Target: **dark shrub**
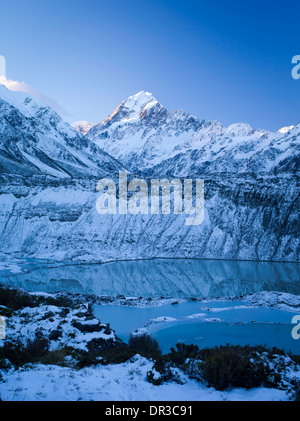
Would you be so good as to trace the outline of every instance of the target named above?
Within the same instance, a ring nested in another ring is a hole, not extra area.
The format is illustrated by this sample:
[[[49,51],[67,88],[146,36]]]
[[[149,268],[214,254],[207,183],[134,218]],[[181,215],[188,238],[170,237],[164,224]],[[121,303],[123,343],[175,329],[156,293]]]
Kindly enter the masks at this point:
[[[156,360],[154,367],[164,377],[170,375],[168,370],[170,366],[175,366],[181,369],[192,378],[205,380],[209,386],[212,386],[219,390],[222,390],[234,387],[239,387],[248,388],[257,387],[262,385],[266,387],[277,387],[281,381],[281,376],[271,369],[268,365],[264,365],[261,358],[262,352],[271,361],[276,355],[285,355],[284,351],[276,348],[269,349],[264,346],[235,346],[229,345],[210,348],[200,349],[195,345],[186,345],[178,342],[176,349],[172,348],[170,353],[162,356]],[[293,360],[297,360],[297,357],[290,355]]]
[[[124,345],[106,350],[101,353],[102,358],[101,363],[102,364],[106,365],[107,364],[118,364],[123,363],[127,361],[133,357],[136,353],[130,348],[125,343]]]
[[[242,387],[247,388],[257,387],[265,383],[268,378],[268,370],[264,367],[262,363],[251,364],[250,359],[250,355],[244,351],[241,347],[222,346],[217,348],[211,353],[206,355],[202,368],[203,378],[207,381],[209,385],[214,387],[218,390],[223,390],[232,387]]]
[[[172,349],[168,357],[171,362],[182,368],[189,369],[184,365],[187,358],[196,361],[196,369],[194,363],[192,376],[199,377],[199,375],[207,382],[209,386],[212,386],[218,390],[222,390],[234,387],[241,387],[248,388],[257,387],[261,385],[272,386],[269,381],[270,370],[259,360],[257,353],[267,352],[269,357],[282,351],[276,349],[268,350],[264,347],[260,346],[255,347],[245,346],[233,346],[229,345],[210,348],[200,349],[194,345],[176,344],[177,350]],[[256,360],[254,364],[250,361],[252,359]]]
[[[192,345],[186,345],[182,343],[177,343],[176,346],[176,350],[173,348],[170,349],[171,352],[165,356],[166,361],[170,361],[174,363],[176,365],[180,367],[181,366],[185,363],[186,359],[189,358],[195,359],[195,358],[199,357],[199,347],[196,345],[190,344]]]
[[[136,353],[137,353],[147,358],[151,358],[155,359],[161,356],[161,350],[160,348],[157,340],[146,334],[142,334],[144,335],[138,335],[130,336],[129,342],[128,344],[130,349]]]
[[[32,359],[37,359],[44,356],[48,353],[49,349],[49,341],[47,338],[43,337],[36,336],[33,340],[28,340],[25,350],[31,355]]]
[[[62,366],[66,365],[64,361],[65,357],[69,355],[71,355],[71,353],[67,348],[63,348],[58,350],[50,351],[40,358],[40,362],[43,364],[54,365],[62,365]]]
[[[87,353],[81,356],[80,357],[76,365],[76,368],[80,369],[86,367],[94,365],[99,364],[99,360],[96,359],[96,357]]]
[[[58,295],[54,297],[41,297],[40,300],[42,303],[50,305],[54,305],[60,307],[68,307],[73,308],[74,306],[73,302],[69,297],[61,295],[61,296]]]
[[[147,378],[148,382],[153,384],[154,385],[158,386],[162,384],[164,379],[161,376],[157,378],[154,378],[154,374],[152,370],[147,372]]]
[[[11,364],[18,368],[19,367],[30,361],[31,361],[31,356],[29,352],[25,349],[23,345],[20,341],[15,341],[17,342],[5,342],[4,346],[0,348],[0,368],[5,368],[6,365],[5,360],[9,360]]]
[[[25,307],[33,307],[36,305],[34,300],[32,296],[26,292],[21,291],[14,289],[0,286],[0,304],[1,304],[13,310],[17,310],[22,308]]]

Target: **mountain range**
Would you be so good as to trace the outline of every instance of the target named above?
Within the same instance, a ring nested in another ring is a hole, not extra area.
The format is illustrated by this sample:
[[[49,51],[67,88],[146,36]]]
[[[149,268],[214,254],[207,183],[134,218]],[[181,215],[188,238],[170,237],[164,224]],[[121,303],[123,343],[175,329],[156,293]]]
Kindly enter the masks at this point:
[[[84,126],[85,135],[102,149],[122,162],[126,167],[135,172],[148,170],[152,173],[184,177],[200,174],[218,174],[222,173],[239,174],[275,174],[279,172],[295,172],[299,163],[300,143],[299,145],[300,124],[284,128],[275,133],[264,130],[253,130],[250,125],[243,123],[238,123],[225,127],[218,121],[210,121],[202,120],[181,110],[171,113],[163,106],[148,92],[141,92],[126,99],[114,110],[112,114],[99,124],[90,124],[90,130],[87,121]]]
[[[111,260],[162,257],[257,260],[299,261],[299,154],[300,124],[281,129],[276,133],[253,129],[247,124],[239,123],[224,127],[219,121],[206,121],[190,115],[181,110],[171,113],[148,92],[141,92],[126,99],[102,123],[77,122],[71,126],[50,108],[27,94],[12,92],[0,85],[0,233],[1,253],[12,256],[60,261],[106,261]],[[201,178],[205,180],[205,220],[200,226],[185,226],[185,215],[98,215],[95,204],[99,195],[95,188],[98,178],[116,178],[120,170],[127,170],[130,177],[141,175],[146,178],[178,177]]]

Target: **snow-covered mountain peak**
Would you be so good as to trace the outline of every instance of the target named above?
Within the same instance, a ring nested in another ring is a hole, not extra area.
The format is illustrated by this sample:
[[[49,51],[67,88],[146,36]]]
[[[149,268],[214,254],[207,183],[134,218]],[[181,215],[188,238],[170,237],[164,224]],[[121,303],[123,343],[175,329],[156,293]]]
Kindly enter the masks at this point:
[[[38,123],[43,129],[43,131],[52,132],[59,131],[61,134],[75,137],[78,133],[53,110],[40,99],[22,91],[12,91],[5,87],[4,85],[0,84],[0,104],[1,101],[17,110],[23,117],[37,119]]]
[[[140,120],[140,119],[144,119],[148,116],[152,114],[154,109],[157,111],[164,109],[153,96],[151,93],[142,91],[138,93],[129,97],[123,101],[121,103],[113,112],[113,113],[104,120],[100,125],[107,128],[115,123],[119,126],[121,124],[134,124]]]
[[[101,123],[91,128],[87,133],[87,137],[108,153],[117,159],[130,170],[147,171],[151,168],[155,171],[173,173],[185,175],[191,172],[199,171],[203,173],[210,170],[215,173],[227,171],[259,173],[282,170],[294,171],[295,163],[295,156],[298,152],[298,147],[294,147],[294,138],[299,135],[299,126],[285,127],[274,133],[266,130],[254,129],[247,123],[235,123],[225,127],[218,121],[202,120],[180,109],[171,113],[157,101],[151,93],[142,91],[134,95],[130,96],[119,105],[110,116]]]
[[[127,99],[122,102],[123,107],[125,107],[131,109],[131,111],[136,111],[134,112],[140,113],[142,109],[146,106],[150,107],[158,103],[158,102],[151,93],[142,91],[140,91],[140,92],[127,98]]]
[[[295,127],[294,125],[290,125],[290,126],[283,127],[278,130],[278,133],[284,134],[288,132]]]
[[[72,122],[71,127],[72,127],[77,131],[85,135],[86,134],[88,133],[90,129],[97,125],[97,123],[94,123],[86,121],[77,121],[73,123]]]
[[[0,85],[0,174],[5,173],[25,175],[40,174],[63,178],[68,177],[84,177],[113,172],[116,173],[121,166],[86,137],[79,133],[67,123],[54,111],[40,100],[22,92],[9,91],[5,86]]]
[[[244,123],[236,123],[229,125],[225,131],[226,134],[230,134],[230,136],[235,136],[240,137],[249,136],[253,134],[254,133],[254,129],[248,124]]]
[[[33,97],[29,94],[21,91],[17,92],[9,90],[6,86],[0,84],[0,101],[1,99],[19,110],[24,116],[29,117],[35,116],[37,112],[41,109],[50,110],[50,107],[48,106],[39,99]]]

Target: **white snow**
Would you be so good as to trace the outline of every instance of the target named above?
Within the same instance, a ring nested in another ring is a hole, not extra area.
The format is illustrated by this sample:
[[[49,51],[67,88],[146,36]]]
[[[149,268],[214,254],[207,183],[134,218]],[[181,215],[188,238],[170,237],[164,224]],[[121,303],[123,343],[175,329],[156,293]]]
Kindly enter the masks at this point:
[[[153,369],[153,363],[137,354],[132,360],[122,364],[114,365],[90,367],[78,370],[66,367],[37,365],[33,365],[4,375],[5,382],[1,383],[0,396],[3,401],[76,401],[80,400],[87,401],[206,401],[221,401],[225,400],[234,401],[270,401],[288,400],[287,391],[260,387],[248,390],[242,389],[234,389],[230,391],[217,391],[213,388],[206,387],[203,383],[190,379],[179,370],[177,370],[184,385],[170,382],[157,386],[150,384],[146,379],[147,372]],[[157,378],[158,373],[154,372]]]
[[[149,320],[149,322],[144,326],[147,326],[151,324],[164,323],[170,322],[174,322],[178,319],[172,317],[166,316],[161,316]]]
[[[87,134],[90,129],[96,125],[98,124],[86,121],[77,121],[73,123],[72,122],[71,127],[72,127],[79,132],[85,135],[86,134]]]
[[[290,126],[283,127],[277,131],[280,133],[286,133],[290,131],[291,129],[295,127],[294,125],[290,125]]]
[[[293,141],[290,131],[294,126],[283,128],[274,133],[266,130],[254,129],[247,123],[234,123],[225,128],[219,121],[205,121],[179,110],[171,114],[149,93],[143,91],[126,99],[101,123],[97,125],[88,133],[88,137],[108,153],[120,160],[124,165],[133,170],[141,170],[150,168],[156,165],[160,166],[158,171],[163,174],[165,170],[170,170],[170,165],[176,170],[177,161],[173,164],[167,161],[177,157],[180,161],[181,172],[177,172],[177,176],[187,176],[195,166],[195,158],[190,156],[193,151],[202,152],[197,154],[196,162],[198,167],[203,163],[209,163],[209,169],[205,166],[206,170],[235,172],[238,168],[239,173],[252,172],[268,172],[285,159],[284,151],[290,157],[293,150],[290,145]],[[155,106],[158,114],[148,119],[147,111]],[[277,154],[276,159],[273,163],[273,153]],[[276,148],[281,143],[281,148]]]
[[[50,305],[45,305],[37,307],[26,307],[18,311],[14,312],[13,316],[7,319],[6,333],[9,340],[15,339],[19,337],[25,346],[29,339],[33,340],[38,329],[46,334],[60,327],[61,335],[58,339],[50,341],[50,350],[55,350],[65,346],[70,346],[76,349],[88,351],[87,344],[94,339],[115,340],[115,335],[113,331],[107,334],[104,331],[106,325],[101,325],[104,328],[100,331],[86,332],[79,331],[72,323],[75,321],[84,326],[100,326],[100,323],[96,318],[91,320],[85,320],[84,317],[78,317],[77,312],[87,312],[87,305],[75,310],[70,310],[63,318],[63,324],[60,313],[62,309],[56,306]],[[54,314],[50,317],[46,316],[50,312]]]

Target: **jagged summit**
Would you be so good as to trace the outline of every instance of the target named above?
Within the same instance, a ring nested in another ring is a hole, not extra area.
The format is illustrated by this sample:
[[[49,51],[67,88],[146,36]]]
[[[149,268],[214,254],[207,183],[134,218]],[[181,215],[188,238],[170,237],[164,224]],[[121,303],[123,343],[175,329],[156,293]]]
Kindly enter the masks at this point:
[[[252,128],[249,124],[240,122],[231,124],[226,128],[218,121],[202,120],[180,109],[171,113],[149,92],[142,91],[127,98],[102,122],[92,127],[87,133],[87,137],[108,153],[116,158],[129,169],[141,171],[153,168],[163,174],[175,172],[179,175],[185,175],[191,172],[212,172],[249,172],[253,173],[273,171],[278,168],[295,170],[299,146],[294,145],[294,136],[299,136],[299,126],[291,126],[283,128],[274,133],[266,130]]]
[[[133,124],[137,122],[141,119],[144,119],[155,110],[158,111],[164,110],[164,108],[154,97],[151,93],[142,91],[134,95],[133,95],[122,101],[112,114],[106,118],[103,122],[96,126],[108,128],[114,124]]]
[[[266,130],[254,129],[247,123],[235,123],[225,127],[218,121],[202,120],[180,109],[170,113],[151,93],[142,91],[127,98],[102,122],[94,126],[87,132],[87,136],[101,148],[116,158],[128,168],[139,171],[155,167],[157,171],[172,173],[174,171],[182,176],[193,169],[208,172],[210,167],[214,172],[232,171],[253,172],[263,171],[267,172],[284,160],[285,169],[289,159],[293,157],[296,152],[293,147],[289,153],[289,147],[292,140],[291,131],[293,127],[284,128],[275,133]],[[278,140],[284,137],[279,146]]]
[[[154,96],[151,93],[143,91],[141,91],[136,94],[131,96],[130,96],[125,100],[122,103],[123,106],[134,110],[138,112],[142,110],[147,104],[149,108],[150,107],[154,105],[158,102]]]

